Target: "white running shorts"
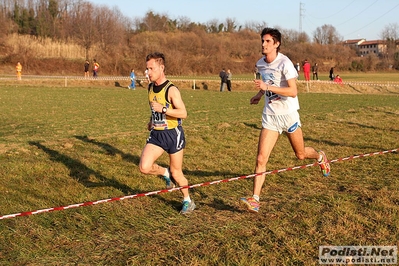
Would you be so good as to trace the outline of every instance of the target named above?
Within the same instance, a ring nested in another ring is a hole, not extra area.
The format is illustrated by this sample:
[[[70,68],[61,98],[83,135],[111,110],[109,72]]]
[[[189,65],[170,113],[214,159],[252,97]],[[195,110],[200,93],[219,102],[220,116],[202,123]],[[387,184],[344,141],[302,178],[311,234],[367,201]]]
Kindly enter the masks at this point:
[[[297,128],[301,127],[301,124],[299,115],[298,110],[294,112],[289,114],[283,115],[269,115],[263,114],[262,119],[262,127],[273,131],[277,131],[281,134],[283,132],[291,133],[295,132]]]

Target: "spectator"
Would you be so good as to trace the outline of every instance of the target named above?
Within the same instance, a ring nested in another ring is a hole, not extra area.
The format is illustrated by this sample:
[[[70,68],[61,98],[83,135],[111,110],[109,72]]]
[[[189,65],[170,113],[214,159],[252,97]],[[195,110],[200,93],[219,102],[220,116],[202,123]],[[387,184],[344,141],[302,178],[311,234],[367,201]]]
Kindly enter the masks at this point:
[[[93,77],[96,78],[98,77],[98,70],[100,66],[97,62],[95,58],[93,61]]]
[[[309,81],[310,79],[310,71],[311,67],[310,64],[307,60],[306,58],[303,65],[304,76],[306,81]]]
[[[89,77],[89,66],[90,64],[88,60],[86,60],[84,66],[84,77],[87,78]]]
[[[329,77],[331,81],[333,81],[335,77],[334,74],[334,69],[332,66],[329,72]]]
[[[297,62],[296,67],[296,68],[298,75],[297,79],[299,80],[300,78],[300,74],[299,76],[300,72],[300,66],[299,62]]]
[[[318,75],[318,65],[316,62],[312,68],[313,76],[313,80],[319,80]]]
[[[128,89],[130,89],[135,90],[135,86],[136,88],[135,83],[136,78],[135,74],[134,69],[131,69],[130,77],[131,83],[129,87],[128,85]]]
[[[228,91],[232,92],[231,91],[231,86],[232,86],[231,84],[232,74],[229,68],[227,71],[227,87]]]
[[[336,75],[333,81],[336,83],[340,84],[344,83],[343,82],[342,78],[338,75]]]
[[[16,66],[16,70],[17,80],[21,80],[22,78],[22,66],[20,62],[18,62]]]
[[[220,92],[223,92],[224,90],[224,88],[227,84],[227,72],[226,74],[224,67],[221,72],[219,74],[220,80],[221,78]]]

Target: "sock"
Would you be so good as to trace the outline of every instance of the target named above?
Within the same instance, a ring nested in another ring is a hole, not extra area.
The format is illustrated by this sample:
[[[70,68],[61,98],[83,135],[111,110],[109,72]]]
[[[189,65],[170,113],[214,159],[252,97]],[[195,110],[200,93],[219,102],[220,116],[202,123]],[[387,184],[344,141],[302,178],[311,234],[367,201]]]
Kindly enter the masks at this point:
[[[183,201],[186,201],[191,202],[191,199],[189,195],[188,197],[184,197]]]
[[[323,158],[323,157],[320,153],[319,157],[318,162],[321,162]]]
[[[253,198],[259,202],[260,201],[260,197],[257,195],[253,195]]]
[[[170,173],[169,168],[166,168],[165,171],[164,176],[168,178],[170,178]]]

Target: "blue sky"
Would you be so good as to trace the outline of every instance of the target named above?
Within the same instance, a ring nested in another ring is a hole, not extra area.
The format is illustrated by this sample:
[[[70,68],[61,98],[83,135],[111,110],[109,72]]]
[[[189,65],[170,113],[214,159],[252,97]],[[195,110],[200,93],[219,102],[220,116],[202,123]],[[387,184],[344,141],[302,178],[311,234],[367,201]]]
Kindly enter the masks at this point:
[[[198,0],[194,1],[186,0],[154,0],[150,1],[126,0],[89,0],[95,5],[105,5],[111,8],[116,7],[126,16],[132,18],[142,18],[150,10],[159,14],[164,14],[173,20],[182,17],[188,17],[193,22],[205,23],[215,19],[223,23],[227,18],[234,19],[239,25],[243,25],[247,22],[266,22],[268,26],[277,26],[287,29],[299,30],[301,21],[303,31],[311,37],[315,29],[325,24],[333,25],[341,36],[345,39],[351,39],[364,38],[368,40],[381,39],[381,32],[387,25],[395,23],[399,25],[399,0],[337,0],[333,1],[319,0],[307,0],[295,1],[291,0],[261,1],[247,0],[243,1],[233,0]],[[302,15],[300,20],[300,8]]]

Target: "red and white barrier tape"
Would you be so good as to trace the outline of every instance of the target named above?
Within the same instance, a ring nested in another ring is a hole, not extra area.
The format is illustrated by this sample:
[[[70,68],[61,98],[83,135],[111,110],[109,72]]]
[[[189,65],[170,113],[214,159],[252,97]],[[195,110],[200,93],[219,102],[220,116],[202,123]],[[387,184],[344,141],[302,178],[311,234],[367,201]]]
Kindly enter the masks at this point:
[[[148,196],[180,190],[186,188],[192,188],[212,185],[234,181],[242,179],[246,179],[265,174],[266,175],[274,174],[299,169],[315,166],[320,164],[316,161],[315,163],[276,170],[268,171],[261,173],[242,176],[221,180],[206,182],[187,186],[161,190],[131,195],[100,200],[81,203],[64,206],[57,207],[24,212],[6,215],[0,216],[0,220],[5,219],[14,218],[20,216],[26,216],[48,212],[57,211],[86,206],[109,202]],[[395,152],[399,150],[399,148],[383,151],[365,154],[350,156],[348,157],[330,160],[329,162],[332,163],[360,158],[389,153]]]

